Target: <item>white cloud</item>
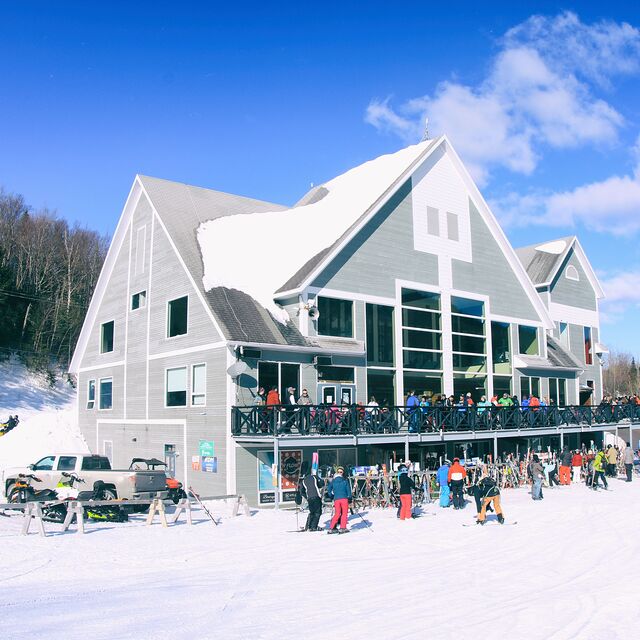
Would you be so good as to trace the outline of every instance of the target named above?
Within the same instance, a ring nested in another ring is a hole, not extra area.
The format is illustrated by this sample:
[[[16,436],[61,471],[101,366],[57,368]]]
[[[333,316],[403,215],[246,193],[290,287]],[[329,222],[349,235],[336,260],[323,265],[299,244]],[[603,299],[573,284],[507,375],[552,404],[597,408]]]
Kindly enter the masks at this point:
[[[579,186],[571,190],[554,193],[531,193],[524,195],[512,193],[491,203],[493,211],[505,226],[516,226],[539,225],[558,227],[574,227],[580,225],[591,230],[618,235],[626,235],[640,230],[640,136],[633,150],[636,163],[632,174],[619,176],[615,175],[599,181]]]
[[[601,305],[601,317],[602,321],[608,324],[615,324],[621,321],[630,310],[636,313],[640,306],[640,269],[615,273],[605,277],[601,276],[599,278],[605,293],[606,298]]]
[[[508,31],[484,81],[473,87],[450,81],[440,83],[431,94],[411,99],[394,107],[389,100],[371,100],[364,119],[380,130],[396,134],[406,142],[414,142],[420,138],[427,116],[431,134],[447,133],[479,183],[485,184],[493,167],[505,167],[511,171],[528,175],[537,167],[544,144],[556,148],[570,148],[588,144],[607,144],[615,140],[624,119],[613,107],[593,94],[594,84],[601,88],[612,75],[637,73],[640,69],[640,32],[629,25],[603,21],[590,25],[583,24],[574,13],[563,13],[552,18],[535,16]]]

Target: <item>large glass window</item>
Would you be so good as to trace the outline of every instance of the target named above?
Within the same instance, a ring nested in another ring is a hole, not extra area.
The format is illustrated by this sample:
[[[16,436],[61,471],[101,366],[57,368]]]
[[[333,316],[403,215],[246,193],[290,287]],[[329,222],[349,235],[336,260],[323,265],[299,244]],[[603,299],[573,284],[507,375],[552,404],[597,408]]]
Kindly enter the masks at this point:
[[[540,377],[528,377],[524,376],[520,380],[520,384],[521,398],[533,396],[540,398]]]
[[[493,376],[493,392],[495,397],[501,398],[505,392],[510,396],[512,395],[511,384],[512,381],[510,376]]]
[[[425,369],[442,370],[442,353],[423,351],[418,351],[403,349],[403,364],[404,368],[413,369]]]
[[[408,369],[419,369],[442,370],[442,335],[441,330],[440,295],[436,293],[425,292],[409,289],[402,289],[402,310],[403,328],[402,332],[403,358],[404,367]]]
[[[99,386],[99,409],[104,410],[112,409],[112,392],[113,382],[112,378],[106,378],[100,379]]]
[[[507,323],[495,321],[491,323],[492,350],[493,370],[495,374],[511,374],[510,334],[510,325]]]
[[[421,309],[426,309],[434,311],[440,311],[440,294],[409,289],[402,289],[402,303],[403,307],[409,307]]]
[[[167,337],[173,337],[186,334],[188,330],[188,296],[185,296],[168,302],[168,308]]]
[[[566,406],[566,379],[549,378],[549,398],[552,403],[558,406]]]
[[[353,301],[319,297],[318,302],[319,319],[318,320],[318,334],[323,335],[339,337],[353,337]]]
[[[584,326],[584,344],[585,360],[585,364],[589,365],[593,365],[592,344],[592,332],[591,327]]]
[[[410,348],[437,350],[442,350],[441,341],[442,336],[440,332],[436,332],[417,330],[403,329],[403,345]]]
[[[114,349],[114,321],[109,321],[101,325],[101,345],[100,352],[103,353],[112,352]]]
[[[187,367],[180,367],[166,370],[166,407],[186,406],[187,402]]]
[[[394,363],[394,352],[393,307],[371,304],[366,304],[367,364],[375,366],[386,366],[393,367]]]
[[[426,395],[428,398],[442,394],[442,376],[437,374],[423,374],[416,372],[405,372],[403,381],[404,385],[404,391],[406,396],[413,389],[418,396]]]
[[[539,355],[538,334],[538,328],[530,326],[520,325],[518,327],[519,353],[527,355]]]
[[[191,402],[192,406],[204,406],[206,403],[206,364],[197,364],[192,366],[192,385]]]
[[[318,376],[318,382],[331,382],[354,383],[355,379],[355,371],[353,367],[331,366],[317,366]]]
[[[262,361],[258,363],[258,386],[264,388],[266,392],[275,387],[278,391],[282,403],[284,403],[286,396],[286,392],[289,387],[294,387],[296,398],[299,396],[300,390],[299,383],[300,365],[296,364],[269,362]],[[309,388],[310,396],[312,390]]]
[[[392,370],[376,369],[367,369],[367,385],[368,395],[367,402],[373,397],[380,406],[391,406],[395,405],[395,372]]]

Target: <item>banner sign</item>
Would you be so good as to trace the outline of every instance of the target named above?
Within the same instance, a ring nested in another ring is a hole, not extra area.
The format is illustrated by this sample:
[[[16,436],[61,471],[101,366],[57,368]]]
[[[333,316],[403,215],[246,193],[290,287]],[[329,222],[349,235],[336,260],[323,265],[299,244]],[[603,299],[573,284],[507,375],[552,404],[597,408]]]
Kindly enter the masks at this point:
[[[302,450],[296,450],[292,451],[280,451],[280,464],[281,486],[281,490],[296,490],[300,474],[300,470],[302,459]]]
[[[199,453],[200,457],[213,457],[215,454],[214,445],[214,441],[199,440]]]
[[[216,473],[218,472],[218,462],[217,457],[204,456],[202,458],[201,467],[203,472]]]

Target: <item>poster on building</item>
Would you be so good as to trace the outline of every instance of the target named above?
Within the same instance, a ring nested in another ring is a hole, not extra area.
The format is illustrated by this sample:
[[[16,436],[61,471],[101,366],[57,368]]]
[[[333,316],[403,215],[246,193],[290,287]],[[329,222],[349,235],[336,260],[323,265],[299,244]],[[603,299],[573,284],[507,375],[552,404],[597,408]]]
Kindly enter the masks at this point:
[[[262,451],[258,453],[258,490],[261,492],[266,491],[273,492],[273,478],[272,467],[274,459],[273,451]]]
[[[302,459],[302,450],[294,450],[292,451],[280,451],[280,465],[281,487],[282,490],[296,490],[300,474],[300,470]]]
[[[215,450],[214,441],[199,440],[199,457],[213,457],[215,454]]]
[[[201,466],[203,472],[214,473],[218,473],[218,462],[217,457],[203,456]]]
[[[191,467],[192,465],[192,470],[197,471],[201,470],[200,469],[201,460],[200,456],[192,456],[192,460]]]

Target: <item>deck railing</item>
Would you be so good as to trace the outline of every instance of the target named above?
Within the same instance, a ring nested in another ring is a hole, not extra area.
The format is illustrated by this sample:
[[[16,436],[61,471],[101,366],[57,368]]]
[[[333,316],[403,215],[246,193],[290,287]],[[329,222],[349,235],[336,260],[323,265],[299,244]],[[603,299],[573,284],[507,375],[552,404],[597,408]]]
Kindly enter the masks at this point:
[[[556,428],[576,426],[591,426],[595,424],[615,424],[623,421],[640,422],[640,405],[622,405],[518,407],[420,407],[413,409],[405,407],[368,407],[357,405],[342,407],[323,405],[293,406],[232,406],[232,434],[236,436],[248,435],[267,436],[291,434],[302,436],[354,435],[484,431]]]

